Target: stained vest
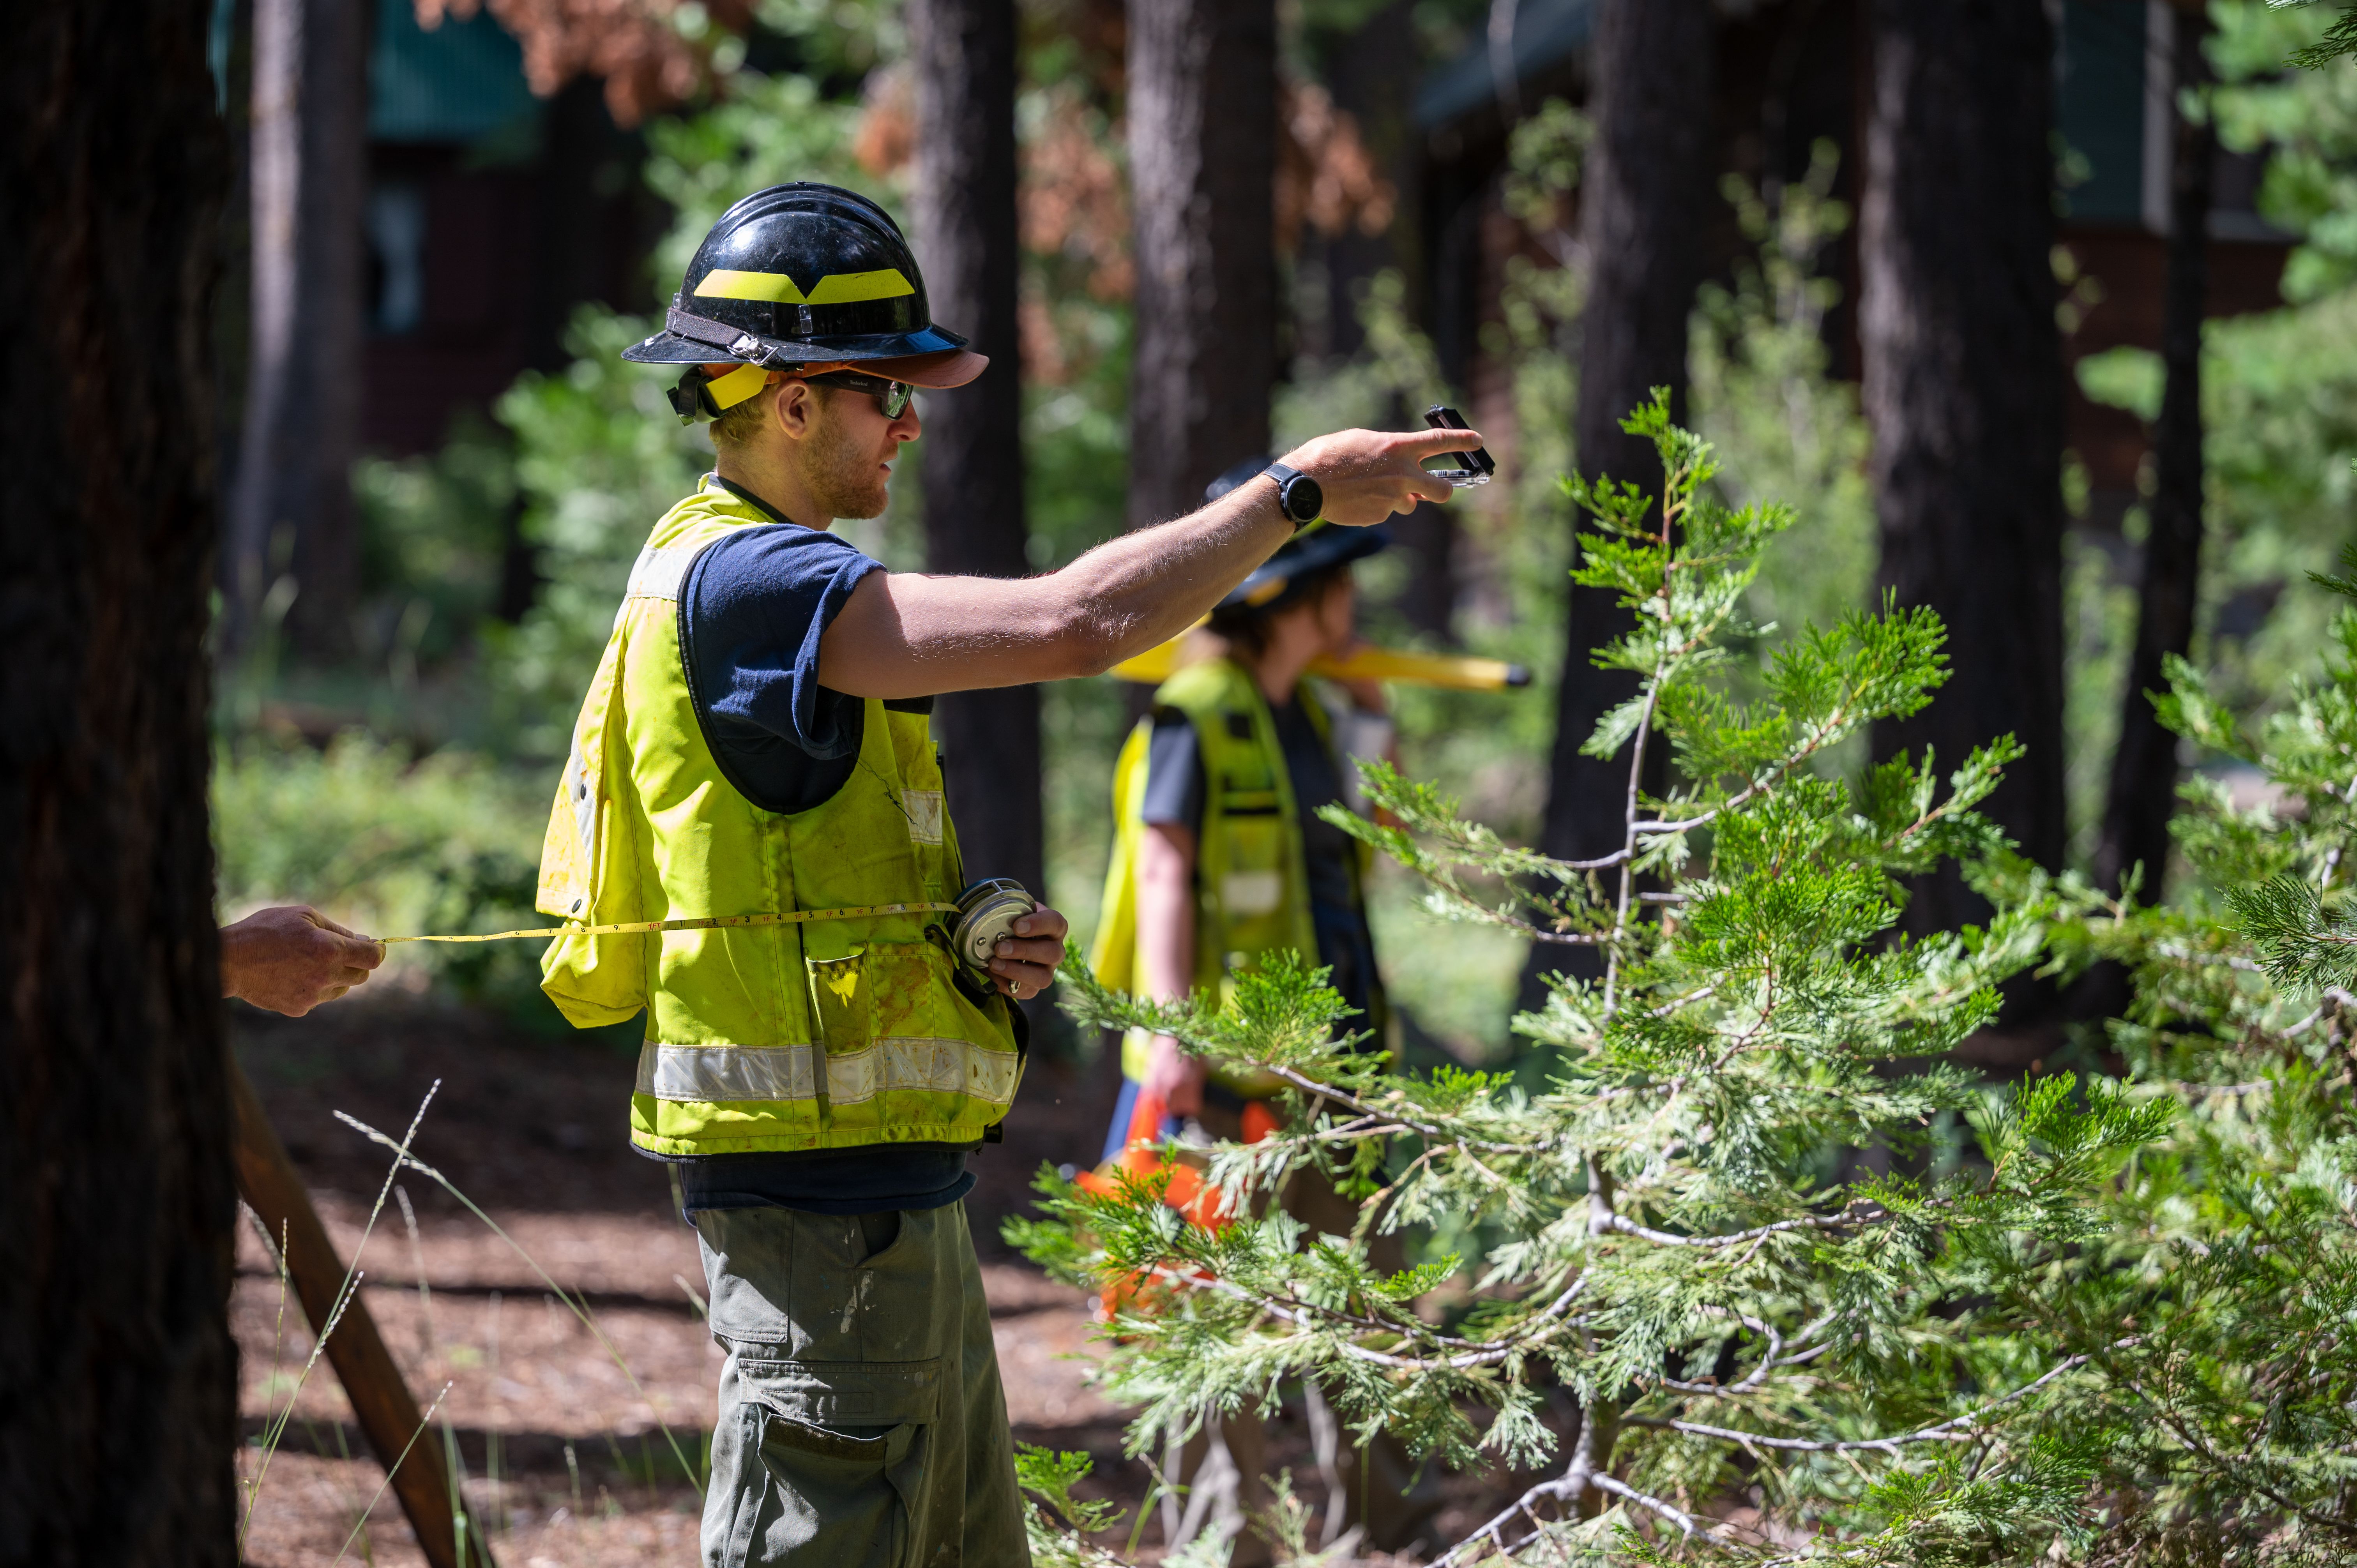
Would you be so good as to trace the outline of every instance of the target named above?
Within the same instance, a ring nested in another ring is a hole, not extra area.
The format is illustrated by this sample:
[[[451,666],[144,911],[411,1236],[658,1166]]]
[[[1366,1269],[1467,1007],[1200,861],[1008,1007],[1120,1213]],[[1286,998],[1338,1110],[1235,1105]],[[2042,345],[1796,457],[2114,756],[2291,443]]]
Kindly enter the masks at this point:
[[[554,939],[543,958],[543,989],[569,1021],[583,1027],[648,1018],[630,1116],[633,1144],[662,1155],[835,1148],[901,1142],[973,1143],[1003,1117],[1017,1090],[1022,1062],[1005,1001],[956,976],[941,913],[910,913],[747,928]],[[626,595],[577,721],[544,847],[537,907],[581,925],[953,901],[963,875],[926,715],[866,700],[860,748],[850,778],[825,803],[789,815],[761,810],[727,780],[700,726],[683,656],[680,588],[696,554],[728,532],[773,521],[711,478],[658,522],[631,572]]]
[[[1316,964],[1318,953],[1298,803],[1270,707],[1251,674],[1229,660],[1214,658],[1182,669],[1156,691],[1156,705],[1183,714],[1195,732],[1206,790],[1195,870],[1196,910],[1193,986],[1229,1000],[1236,980],[1270,953],[1292,950]],[[1149,716],[1133,730],[1116,763],[1114,790],[1116,838],[1090,965],[1105,984],[1135,993],[1143,980],[1135,914],[1138,850],[1146,829],[1143,815],[1153,721]],[[1213,1065],[1211,1077],[1236,1093],[1255,1097],[1275,1093],[1281,1085],[1273,1076]],[[1124,1041],[1124,1071],[1131,1079],[1144,1079],[1151,1037],[1135,1029]],[[1367,976],[1374,1017],[1349,1020],[1353,1028],[1374,1028],[1380,1039],[1389,1024],[1378,979]],[[1295,694],[1320,736],[1331,746],[1331,722],[1306,683]],[[1363,908],[1364,857],[1351,858],[1354,897]]]

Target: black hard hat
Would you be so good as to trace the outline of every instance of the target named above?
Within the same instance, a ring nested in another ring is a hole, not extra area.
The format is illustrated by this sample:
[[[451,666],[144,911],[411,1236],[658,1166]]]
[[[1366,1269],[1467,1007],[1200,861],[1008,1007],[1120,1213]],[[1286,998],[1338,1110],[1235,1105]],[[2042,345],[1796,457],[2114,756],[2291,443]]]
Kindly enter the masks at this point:
[[[1265,610],[1280,607],[1290,598],[1296,584],[1315,572],[1376,554],[1394,542],[1388,522],[1363,528],[1335,527],[1319,519],[1304,525],[1215,607],[1224,609],[1244,607]],[[1215,501],[1261,474],[1275,459],[1265,454],[1238,462],[1205,487],[1205,503]]]
[[[957,387],[979,375],[988,359],[965,349],[966,339],[932,325],[922,277],[908,242],[888,213],[868,198],[826,184],[798,182],[769,188],[740,199],[719,219],[697,250],[667,313],[666,328],[623,351],[623,359],[640,363],[694,364],[737,361],[780,371],[844,364],[920,387]]]

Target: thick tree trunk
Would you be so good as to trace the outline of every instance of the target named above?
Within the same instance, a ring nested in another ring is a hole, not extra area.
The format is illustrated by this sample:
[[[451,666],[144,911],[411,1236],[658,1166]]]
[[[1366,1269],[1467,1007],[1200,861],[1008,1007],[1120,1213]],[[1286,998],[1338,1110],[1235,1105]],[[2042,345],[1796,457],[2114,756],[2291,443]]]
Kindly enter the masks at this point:
[[[1019,259],[1014,118],[1017,30],[1015,0],[918,0],[909,10],[919,87],[916,227],[933,315],[992,358],[989,370],[968,387],[926,397],[921,454],[929,569],[936,572],[1011,577],[1028,572],[1017,300]],[[935,710],[967,875],[1008,876],[1045,890],[1040,708],[1036,686],[945,694]]]
[[[1591,51],[1593,138],[1578,190],[1581,242],[1592,273],[1584,313],[1575,440],[1580,471],[1658,487],[1663,476],[1651,446],[1620,430],[1620,421],[1657,386],[1667,386],[1681,412],[1685,390],[1688,317],[1703,270],[1703,230],[1714,169],[1711,133],[1713,27],[1709,0],[1600,0]],[[1623,630],[1629,620],[1607,591],[1573,588],[1568,599],[1568,628],[1542,845],[1553,856],[1591,859],[1620,845],[1629,757],[1600,760],[1580,754],[1599,717],[1635,691],[1632,677],[1594,670],[1590,651]],[[1531,956],[1522,998],[1526,1007],[1541,1000],[1535,977],[1552,970],[1580,972],[1592,950],[1536,947]]]
[[[207,811],[205,635],[212,549],[210,305],[227,156],[204,55],[204,7],[180,0],[125,0],[111,5],[25,5],[0,10],[0,97],[14,112],[0,150],[0,332],[8,345],[0,431],[0,624],[9,628],[10,671],[0,695],[0,1081],[6,1084],[0,1158],[0,1557],[12,1563],[172,1567],[235,1563],[235,1352],[227,1326],[233,1198]]]
[[[2206,309],[2209,212],[2216,134],[2212,121],[2190,122],[2179,114],[2174,124],[2169,247],[2163,323],[2164,394],[2153,436],[2156,482],[2143,560],[2138,620],[2094,872],[2103,886],[2116,890],[2128,872],[2142,865],[2141,898],[2157,903],[2162,895],[2170,843],[2169,830],[2178,776],[2178,737],[2159,723],[2148,693],[2167,692],[2164,659],[2190,652],[2194,630],[2203,531],[2204,471],[2201,372],[2202,324]],[[2207,15],[2180,9],[2174,14],[2174,84],[2178,94],[2200,89],[2210,78],[2202,48]]]
[[[2034,861],[2058,866],[2065,840],[2060,594],[2063,383],[2052,272],[2051,31],[2043,0],[1873,0],[1870,101],[1861,221],[1864,402],[1873,437],[1872,474],[1880,521],[1881,584],[1904,607],[1931,606],[1946,622],[1951,677],[1926,710],[1875,729],[1874,755],[1932,751],[1940,772],[1959,766],[1972,748],[2009,731],[2029,748],[1985,808]],[[1909,931],[1940,931],[1985,918],[1986,907],[1950,868],[1918,883],[1903,918]]]
[[[248,646],[265,597],[278,576],[289,575],[297,590],[285,624],[296,647],[310,656],[332,656],[349,649],[360,555],[349,474],[357,446],[364,282],[361,217],[367,187],[365,151],[367,6],[347,0],[254,0],[251,143],[253,298],[247,400],[229,530],[231,645]]]
[[[1137,276],[1130,449],[1129,523],[1141,527],[1193,510],[1207,482],[1236,462],[1267,448],[1270,393],[1276,372],[1277,307],[1273,216],[1276,42],[1273,0],[1133,0],[1129,7],[1128,113]]]
[[[1406,299],[1423,299],[1424,285],[1418,221],[1425,138],[1415,119],[1412,94],[1402,89],[1420,73],[1421,59],[1412,0],[1393,0],[1331,44],[1325,78],[1337,110],[1351,116],[1376,173],[1394,188],[1391,224],[1380,232],[1369,235],[1355,224],[1323,242],[1329,326],[1326,352],[1343,359],[1359,352],[1366,338],[1358,317],[1369,284],[1381,272],[1391,268],[1403,274]]]

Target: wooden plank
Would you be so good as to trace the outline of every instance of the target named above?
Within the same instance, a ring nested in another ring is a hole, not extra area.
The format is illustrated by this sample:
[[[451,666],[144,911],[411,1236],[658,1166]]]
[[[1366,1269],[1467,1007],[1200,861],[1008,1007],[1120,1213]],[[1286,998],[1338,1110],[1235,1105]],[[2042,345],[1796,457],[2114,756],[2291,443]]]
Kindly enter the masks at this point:
[[[392,1474],[392,1487],[432,1568],[461,1568],[447,1466],[439,1434],[428,1426],[363,1302],[354,1297],[326,1344],[326,1356],[345,1390],[371,1450]],[[235,1159],[238,1190],[274,1239],[283,1237],[287,1273],[315,1335],[327,1324],[345,1277],[345,1269],[250,1081],[232,1056],[230,1071],[235,1128]],[[467,1568],[495,1568],[487,1541],[470,1527]]]

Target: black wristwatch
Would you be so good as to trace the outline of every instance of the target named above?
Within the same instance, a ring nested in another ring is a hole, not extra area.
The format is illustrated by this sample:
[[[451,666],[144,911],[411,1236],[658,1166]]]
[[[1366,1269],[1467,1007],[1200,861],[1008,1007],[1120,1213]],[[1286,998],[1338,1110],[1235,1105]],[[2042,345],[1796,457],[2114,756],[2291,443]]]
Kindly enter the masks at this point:
[[[1281,463],[1271,463],[1262,473],[1276,481],[1281,510],[1297,527],[1317,521],[1324,509],[1322,489],[1315,479]]]

